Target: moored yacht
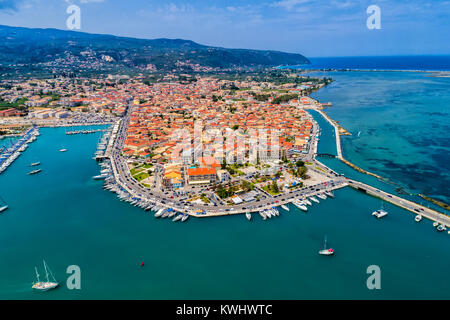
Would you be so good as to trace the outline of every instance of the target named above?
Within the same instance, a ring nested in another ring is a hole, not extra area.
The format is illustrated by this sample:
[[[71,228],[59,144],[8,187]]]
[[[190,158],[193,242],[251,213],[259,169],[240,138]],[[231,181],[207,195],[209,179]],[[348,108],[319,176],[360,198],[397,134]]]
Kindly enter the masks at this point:
[[[175,222],[180,220],[181,218],[182,220],[183,215],[182,214],[178,215],[171,220]]]
[[[259,211],[259,215],[264,219],[262,220],[266,220],[267,217],[264,211]]]
[[[155,214],[154,216],[158,218],[159,217],[164,213],[164,208],[160,208]]]
[[[416,214],[415,220],[416,222],[420,222],[422,219],[422,215],[418,214],[417,216]]]
[[[318,197],[323,200],[326,200],[327,198],[328,197],[324,194],[317,194],[317,198]]]
[[[380,209],[375,211],[371,214],[377,218],[381,218],[389,214],[388,213],[388,212],[382,209]]]
[[[326,195],[329,197],[334,198],[334,193],[330,192],[331,191],[326,191],[325,194]]]
[[[298,201],[294,201],[293,204],[298,208],[304,211],[305,211],[309,210],[307,208],[302,202]]]
[[[313,196],[308,198],[310,199],[310,200],[317,203],[320,203],[320,201],[316,198]]]
[[[283,204],[282,206],[281,204],[281,208],[287,211],[289,211],[289,207],[287,207],[287,206]]]
[[[247,219],[248,220],[250,221],[252,217],[251,215],[252,214],[248,212],[245,214]]]
[[[377,210],[373,212],[372,211],[372,216],[375,216],[377,218],[381,218],[389,214],[388,213],[388,212],[384,210],[384,207],[382,202],[382,206],[381,209]]]

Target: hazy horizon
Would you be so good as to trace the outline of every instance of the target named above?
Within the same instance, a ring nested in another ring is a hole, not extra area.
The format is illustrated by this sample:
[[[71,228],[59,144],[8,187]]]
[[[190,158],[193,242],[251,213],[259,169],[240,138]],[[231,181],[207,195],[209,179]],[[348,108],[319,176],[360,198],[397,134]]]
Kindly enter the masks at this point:
[[[163,38],[191,40],[204,45],[231,48],[270,50],[299,53],[311,58],[363,56],[450,55],[449,31],[450,1],[426,1],[410,0],[390,1],[384,0],[374,1],[333,0],[326,3],[315,0],[289,0],[245,1],[241,0],[217,1],[198,0],[194,1],[173,0],[169,2],[136,0],[131,3],[124,3],[118,0],[1,0],[0,5],[0,24],[21,27],[66,29],[66,21],[69,16],[66,12],[68,6],[74,4],[81,8],[81,32],[147,39]],[[369,16],[366,9],[373,4],[378,5],[380,9],[381,29],[368,29],[366,23]]]

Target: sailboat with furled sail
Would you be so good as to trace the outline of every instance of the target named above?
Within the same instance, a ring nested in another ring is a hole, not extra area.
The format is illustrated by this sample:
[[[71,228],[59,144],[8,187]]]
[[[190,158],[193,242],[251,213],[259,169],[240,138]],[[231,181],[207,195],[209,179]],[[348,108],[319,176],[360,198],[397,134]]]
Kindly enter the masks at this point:
[[[43,260],[43,263],[46,276],[46,282],[40,281],[39,274],[36,267],[35,268],[35,269],[37,280],[38,281],[33,284],[32,288],[39,291],[47,291],[55,288],[59,285],[58,283],[51,272],[51,271],[46,264],[45,260]],[[51,277],[53,281],[49,281],[49,272]]]
[[[324,246],[322,250],[319,251],[319,254],[322,255],[328,255],[326,256],[334,255],[334,250],[331,248],[327,248],[327,236],[325,236],[324,242]]]

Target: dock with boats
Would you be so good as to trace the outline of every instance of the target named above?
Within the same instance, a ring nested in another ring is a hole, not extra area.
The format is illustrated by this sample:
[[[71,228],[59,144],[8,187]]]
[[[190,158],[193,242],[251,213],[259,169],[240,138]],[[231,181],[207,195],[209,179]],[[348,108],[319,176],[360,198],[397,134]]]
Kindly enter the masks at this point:
[[[108,130],[106,129],[92,129],[90,130],[82,130],[68,131],[64,134],[68,135],[85,134],[89,134],[99,132],[104,132]]]
[[[26,131],[24,135],[14,144],[9,147],[3,148],[0,154],[0,174],[6,170],[21,154],[23,152],[28,148],[29,144],[36,140],[39,135],[39,129],[36,127],[32,127]]]
[[[97,145],[97,149],[93,158],[97,161],[102,161],[111,157],[113,146],[114,148],[114,143],[119,129],[121,120],[118,120],[114,125],[109,128],[105,130],[102,131],[106,133],[101,137],[101,138]]]

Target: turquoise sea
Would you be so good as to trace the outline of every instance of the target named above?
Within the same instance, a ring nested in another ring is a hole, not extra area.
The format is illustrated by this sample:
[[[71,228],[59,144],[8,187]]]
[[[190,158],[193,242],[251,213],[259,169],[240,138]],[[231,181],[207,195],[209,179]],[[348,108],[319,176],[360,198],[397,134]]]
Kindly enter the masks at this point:
[[[429,73],[415,72],[355,72],[313,73],[332,77],[336,81],[311,95],[321,102],[332,102],[333,106],[325,109],[327,114],[347,129],[353,136],[343,136],[342,145],[344,156],[358,166],[392,180],[409,193],[421,193],[450,203],[450,160],[450,141],[448,133],[450,129],[450,78],[431,77]],[[348,167],[345,172],[352,171]]]
[[[450,283],[447,273],[450,266],[448,234],[436,232],[429,221],[415,223],[412,214],[386,203],[390,215],[382,220],[375,220],[370,213],[380,207],[380,201],[349,188],[342,189],[335,192],[336,197],[313,205],[306,214],[291,206],[291,212],[282,212],[280,217],[265,222],[256,214],[250,223],[242,216],[205,219],[189,219],[185,224],[155,219],[152,214],[119,201],[114,194],[103,190],[101,182],[92,180],[92,176],[98,174],[99,168],[92,158],[100,134],[65,136],[63,128],[41,128],[41,135],[26,151],[0,178],[0,195],[8,202],[10,209],[0,215],[0,299],[314,299],[318,298],[341,299],[448,299]],[[31,283],[34,279],[34,266],[38,266],[42,276],[42,258],[48,263],[61,286],[45,294],[31,291]],[[78,265],[81,269],[81,290],[68,290],[64,284],[68,276],[65,272],[68,265]],[[381,290],[368,290],[366,286],[368,265],[378,265],[381,269]],[[337,254],[331,258],[317,255],[325,235]],[[39,175],[28,176],[29,164],[40,160],[43,171]],[[329,144],[334,138],[324,130],[321,139],[321,146]],[[57,151],[62,147],[69,149],[65,154]]]

